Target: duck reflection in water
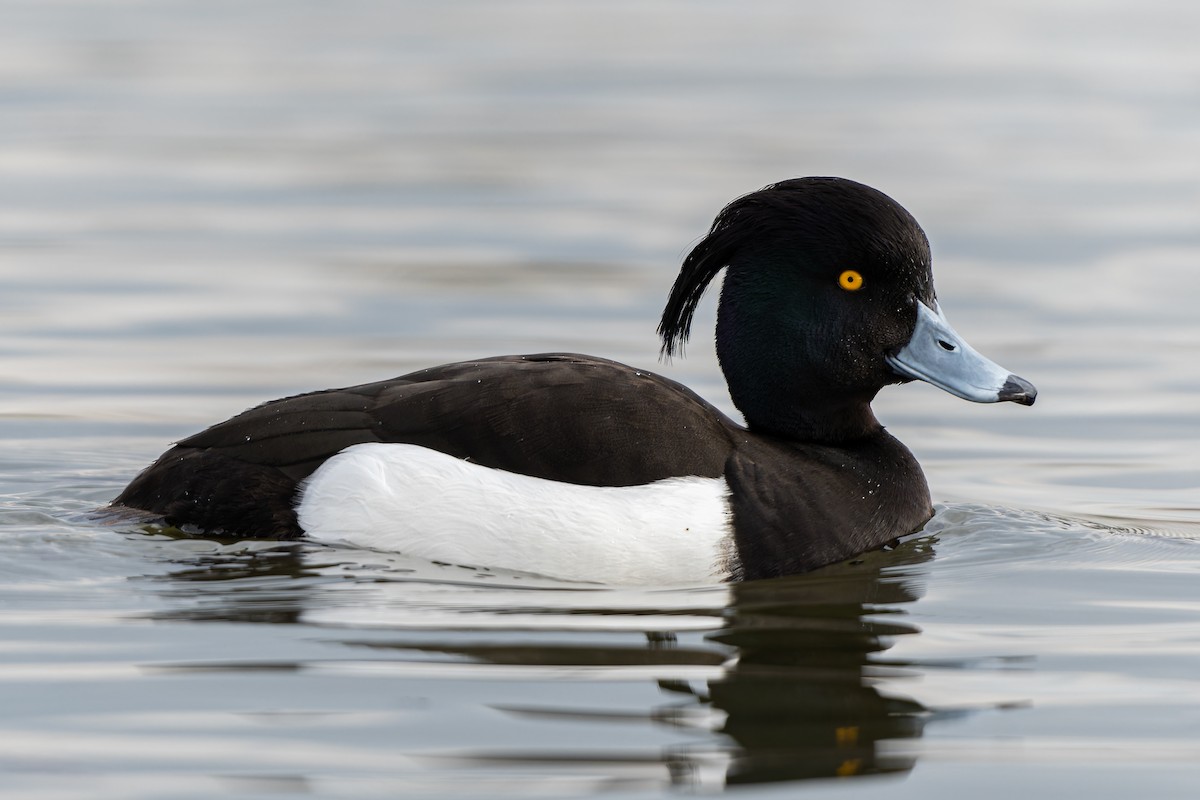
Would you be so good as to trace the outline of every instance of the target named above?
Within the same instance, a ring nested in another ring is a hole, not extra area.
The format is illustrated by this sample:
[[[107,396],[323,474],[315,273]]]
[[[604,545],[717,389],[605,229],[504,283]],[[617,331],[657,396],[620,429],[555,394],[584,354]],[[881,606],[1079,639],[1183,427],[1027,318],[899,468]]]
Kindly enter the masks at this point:
[[[899,605],[917,600],[921,584],[918,565],[932,558],[933,550],[928,540],[916,540],[808,575],[734,585],[726,628],[707,638],[736,650],[736,660],[723,677],[707,682],[706,692],[694,693],[697,700],[726,715],[719,731],[732,739],[723,781],[729,785],[905,772],[913,767],[914,758],[880,753],[880,741],[918,738],[930,713],[914,700],[882,694],[873,683],[884,675],[903,668],[877,659],[895,637],[920,633],[918,628],[905,622]],[[682,687],[666,684],[662,688],[676,692]]]
[[[435,573],[386,567],[388,558],[358,565],[336,558],[353,554],[294,545],[262,551],[204,555],[153,582],[175,606],[154,615],[163,620],[301,625],[343,654],[324,652],[317,671],[327,676],[344,664],[347,680],[359,680],[361,666],[398,669],[391,692],[428,694],[421,702],[438,709],[456,695],[456,680],[492,682],[480,711],[511,720],[469,746],[434,747],[405,737],[406,721],[391,738],[399,754],[417,755],[450,785],[468,773],[506,774],[509,769],[596,782],[597,787],[700,788],[907,772],[916,759],[889,753],[881,741],[918,738],[932,714],[917,702],[879,691],[877,681],[905,667],[879,658],[895,637],[917,634],[919,629],[904,621],[903,605],[919,599],[935,541],[926,535],[805,575],[736,584],[720,590],[635,596],[550,583],[535,586],[448,566]],[[270,670],[304,674],[314,664],[273,660],[266,664],[244,662],[156,665],[156,671],[220,671],[226,676]],[[624,711],[630,694],[610,694],[613,679],[628,687],[648,672],[669,701]],[[687,743],[664,746],[645,739],[645,724],[679,730]],[[353,615],[362,607],[396,609],[396,615],[364,621]],[[446,614],[448,599],[456,621],[443,630],[428,627],[430,614]],[[544,747],[546,725],[563,746]],[[639,734],[623,737],[621,725],[634,725]],[[666,610],[655,603],[673,600],[683,606]],[[640,629],[645,640],[640,646],[628,638]],[[535,735],[522,745],[522,737],[532,723]],[[466,576],[467,582],[455,584],[447,574]]]

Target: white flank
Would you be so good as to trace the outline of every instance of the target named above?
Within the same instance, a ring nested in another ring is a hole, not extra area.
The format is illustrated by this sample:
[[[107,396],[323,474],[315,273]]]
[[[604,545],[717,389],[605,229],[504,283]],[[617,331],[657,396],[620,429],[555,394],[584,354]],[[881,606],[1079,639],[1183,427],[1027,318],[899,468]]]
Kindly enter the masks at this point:
[[[312,539],[398,552],[440,562],[526,571],[563,579],[619,584],[706,583],[727,578],[733,553],[727,483],[721,478],[679,477],[633,487],[582,486],[520,475],[482,466],[416,445],[371,443],[351,446],[325,462],[301,487],[297,509],[300,525]]]

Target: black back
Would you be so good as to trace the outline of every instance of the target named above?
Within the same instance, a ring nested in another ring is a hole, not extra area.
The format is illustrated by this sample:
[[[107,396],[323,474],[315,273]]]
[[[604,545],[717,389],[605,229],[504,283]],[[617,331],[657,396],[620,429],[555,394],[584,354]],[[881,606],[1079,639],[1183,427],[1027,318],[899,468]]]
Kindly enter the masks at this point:
[[[266,403],[179,442],[137,477],[113,503],[162,515],[170,523],[241,536],[295,537],[300,533],[293,508],[298,484],[328,458],[351,445],[369,442],[413,443],[491,467],[537,477],[595,486],[635,485],[680,475],[720,476],[736,438],[746,432],[684,386],[657,375],[607,360],[570,353],[498,357],[435,367],[377,383],[305,394]]]

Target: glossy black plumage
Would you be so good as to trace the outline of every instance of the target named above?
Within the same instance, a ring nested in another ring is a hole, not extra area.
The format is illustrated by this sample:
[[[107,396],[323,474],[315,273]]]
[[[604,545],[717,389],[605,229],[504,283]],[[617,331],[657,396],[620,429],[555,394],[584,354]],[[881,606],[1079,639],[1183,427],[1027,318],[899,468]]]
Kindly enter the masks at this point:
[[[888,364],[915,336],[919,306],[937,319],[928,244],[919,226],[903,208],[878,191],[841,178],[803,178],[775,184],[730,203],[685,261],[658,326],[665,355],[677,353],[687,338],[696,304],[717,272],[727,269],[718,309],[717,350],[732,395],[748,426],[738,425],[679,383],[613,361],[571,354],[498,357],[437,367],[382,382],[303,395],[264,404],[178,443],[132,482],[113,503],[163,516],[169,523],[240,536],[292,538],[302,534],[294,508],[300,483],[329,458],[351,445],[369,442],[416,444],[493,468],[551,480],[595,486],[634,486],[676,476],[723,477],[728,488],[736,557],[730,578],[756,578],[804,571],[878,547],[919,528],[933,514],[925,479],[913,455],[877,423],[869,404],[882,386],[911,380]],[[848,268],[861,279],[851,292],[838,281]],[[994,396],[1031,404],[1033,393]]]

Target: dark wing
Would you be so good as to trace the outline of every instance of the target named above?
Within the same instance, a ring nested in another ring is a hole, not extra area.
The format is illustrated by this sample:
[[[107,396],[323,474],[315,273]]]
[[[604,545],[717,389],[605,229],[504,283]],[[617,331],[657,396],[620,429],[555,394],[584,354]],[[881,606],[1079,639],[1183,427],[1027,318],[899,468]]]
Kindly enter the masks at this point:
[[[247,536],[294,536],[300,534],[293,508],[296,486],[330,456],[352,445],[367,442],[413,443],[481,464],[518,473],[588,485],[635,485],[678,475],[719,476],[741,428],[681,384],[612,361],[570,354],[499,357],[432,368],[382,382],[307,394],[266,403],[182,441],[140,474],[113,503],[164,515],[170,523]]]

